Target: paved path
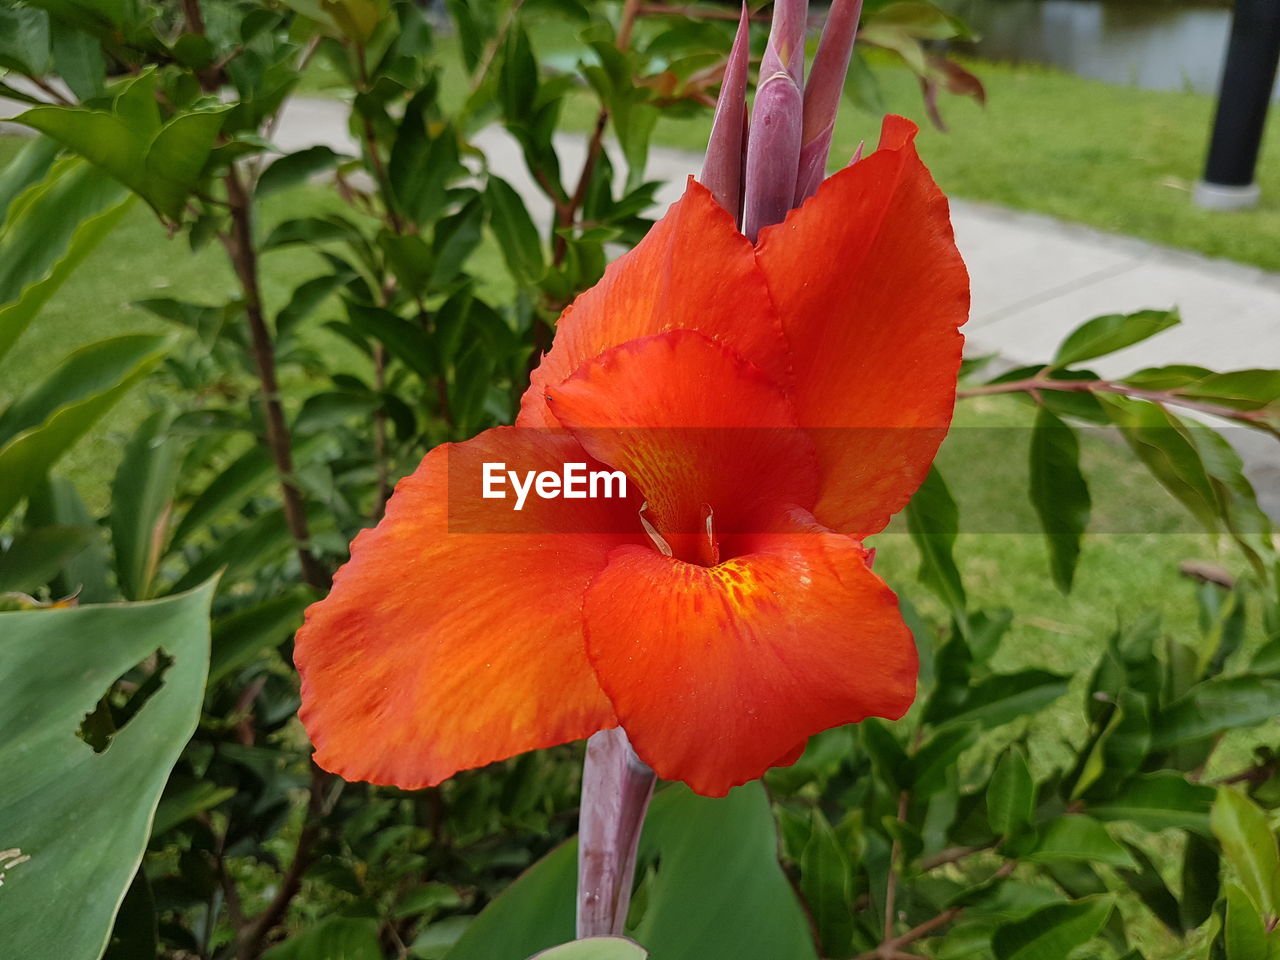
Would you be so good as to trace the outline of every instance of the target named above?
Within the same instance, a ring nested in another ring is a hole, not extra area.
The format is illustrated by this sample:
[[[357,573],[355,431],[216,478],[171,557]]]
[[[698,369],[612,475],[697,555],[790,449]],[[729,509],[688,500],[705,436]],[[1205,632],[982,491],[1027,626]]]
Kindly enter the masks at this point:
[[[972,276],[972,314],[965,333],[972,354],[996,353],[1012,363],[1045,361],[1065,334],[1084,321],[1099,314],[1176,306],[1182,311],[1182,326],[1092,364],[1103,375],[1123,374],[1147,366],[1184,361],[1222,370],[1256,367],[1280,368],[1280,274],[1165,248],[1036,215],[955,199],[951,208],[957,241]],[[271,139],[286,152],[324,143],[341,152],[355,153],[357,148],[348,131],[346,106],[336,100],[297,98],[289,102]],[[516,141],[494,126],[476,137],[494,172],[508,180],[527,201],[536,220],[549,224],[552,208],[528,176]],[[1264,437],[1251,437],[1244,450],[1254,482],[1275,516],[1280,517],[1280,449]],[[658,194],[656,213],[679,197],[687,175],[699,169],[699,156],[655,147],[651,152],[648,177],[666,182]],[[580,170],[585,147],[582,137],[563,135],[556,139],[564,171]],[[11,115],[13,104],[0,101],[0,118]]]
[[[998,353],[1015,362],[1046,360],[1062,337],[1081,322],[1099,314],[1178,306],[1183,314],[1182,326],[1095,364],[1104,375],[1127,373],[1141,366],[1188,361],[1216,369],[1280,366],[1280,274],[1181,252],[1036,215],[955,199],[951,206],[957,241],[971,273],[973,306],[966,333],[973,352]],[[356,149],[346,130],[344,107],[332,101],[297,99],[291,102],[273,139],[288,151],[319,142],[350,153]],[[477,139],[493,169],[525,196],[536,218],[549,222],[550,206],[528,176],[516,142],[496,126],[482,132]],[[653,149],[647,175],[667,182],[658,195],[660,209],[679,198],[687,175],[698,170],[701,158],[677,150]],[[565,171],[579,170],[584,152],[583,138],[566,135],[556,138]]]

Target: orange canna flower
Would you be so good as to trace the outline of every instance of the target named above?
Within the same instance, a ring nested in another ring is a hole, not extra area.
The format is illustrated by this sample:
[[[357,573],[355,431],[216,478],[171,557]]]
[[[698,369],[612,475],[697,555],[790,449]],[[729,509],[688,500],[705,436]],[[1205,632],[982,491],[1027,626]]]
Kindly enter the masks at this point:
[[[695,181],[642,241],[562,314],[552,348],[533,375],[516,424],[435,449],[399,484],[380,525],[358,536],[329,596],[311,607],[296,642],[304,721],[321,766],[348,778],[415,788],[437,784],[458,771],[621,726],[639,756],[661,776],[713,797],[798,757],[810,734],[870,716],[899,718],[913,702],[918,658],[893,593],[870,569],[862,538],[880,531],[921,483],[951,420],[968,302],[968,277],[952,239],[947,204],[913,149],[914,124],[889,116],[877,151],[830,178],[802,205],[749,241],[707,189]],[[577,463],[626,475],[627,497],[528,498],[520,509],[482,493],[485,463],[522,473]]]

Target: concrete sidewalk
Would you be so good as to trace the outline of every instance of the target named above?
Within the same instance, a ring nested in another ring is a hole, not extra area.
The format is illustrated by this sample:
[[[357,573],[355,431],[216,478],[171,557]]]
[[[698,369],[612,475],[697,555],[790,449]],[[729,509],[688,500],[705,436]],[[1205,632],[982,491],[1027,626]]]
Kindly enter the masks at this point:
[[[973,354],[995,353],[1015,362],[1048,360],[1059,341],[1076,326],[1095,315],[1177,306],[1184,317],[1182,326],[1093,364],[1104,375],[1120,375],[1142,367],[1178,362],[1202,365],[1217,370],[1280,366],[1280,274],[1211,259],[1030,214],[961,200],[951,201],[957,241],[971,274],[973,303],[966,335]],[[358,149],[345,128],[345,107],[334,101],[296,99],[290,102],[272,139],[289,152],[321,142],[348,154]],[[501,128],[491,127],[476,137],[493,171],[514,185],[540,223],[550,223],[551,206],[526,171],[517,143]],[[664,181],[655,214],[680,197],[687,175],[700,169],[700,156],[655,147],[650,154],[647,178]],[[567,178],[580,169],[585,150],[583,138],[563,134],[556,142]]]

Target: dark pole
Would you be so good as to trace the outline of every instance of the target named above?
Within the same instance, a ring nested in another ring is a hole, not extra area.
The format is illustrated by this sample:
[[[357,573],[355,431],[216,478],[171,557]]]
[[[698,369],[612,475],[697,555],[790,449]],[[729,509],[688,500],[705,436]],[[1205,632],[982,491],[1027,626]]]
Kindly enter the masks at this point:
[[[1254,175],[1262,140],[1266,117],[1280,61],[1280,0],[1237,0],[1223,73],[1218,105],[1204,177],[1196,186],[1195,201],[1199,206],[1218,210],[1237,209],[1255,206],[1260,193]]]

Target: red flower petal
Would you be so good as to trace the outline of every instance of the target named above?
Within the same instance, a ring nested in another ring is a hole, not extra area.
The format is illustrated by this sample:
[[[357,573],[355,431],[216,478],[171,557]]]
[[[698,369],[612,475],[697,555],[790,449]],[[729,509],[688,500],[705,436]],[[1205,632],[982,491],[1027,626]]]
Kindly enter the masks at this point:
[[[792,510],[790,532],[762,534],[744,539],[732,560],[714,568],[693,565],[638,547],[619,547],[586,592],[587,652],[638,754],[664,778],[683,780],[699,793],[716,797],[759,775],[782,758],[791,759],[803,738],[830,727],[876,715],[897,719],[908,709],[914,696],[917,660],[911,636],[901,619],[893,592],[865,567],[863,550],[853,539],[818,528],[804,511]]]
[[[547,389],[549,408],[595,458],[624,471],[639,487],[648,506],[646,515],[680,558],[715,564],[706,550],[708,513],[714,534],[760,530],[761,508],[781,502],[811,507],[816,493],[815,459],[809,438],[798,428],[789,402],[771,380],[725,345],[695,331],[679,330],[624,343],[587,363],[561,385]]]
[[[605,350],[626,341],[676,329],[697,330],[730,346],[780,384],[787,384],[788,358],[779,323],[749,243],[738,231],[731,215],[717,204],[705,187],[690,179],[685,193],[634,249],[610,265],[599,283],[578,297],[559,319],[552,349],[541,361],[522,400],[518,426],[559,426],[545,407],[546,387],[560,383],[583,364]]]
[[[947,203],[913,148],[914,125],[899,117],[886,117],[878,152],[829,178],[816,194],[782,223],[762,231],[756,251],[790,347],[795,383],[794,401],[800,424],[813,429],[824,484],[814,513],[820,521],[846,533],[869,534],[880,530],[922,482],[950,422],[963,340],[957,328],[967,319],[969,296],[967,273],[953,241]]]
[[[436,784],[458,771],[534,749],[584,737],[617,722],[585,656],[581,611],[586,584],[605,566],[610,549],[641,538],[603,535],[603,530],[638,529],[635,501],[540,499],[531,495],[518,515],[511,501],[480,497],[482,462],[505,462],[510,469],[560,469],[564,462],[589,460],[571,437],[540,431],[498,427],[465,443],[435,448],[397,488],[380,525],[358,536],[329,596],[311,607],[296,640],[295,659],[303,680],[301,717],[316,748],[315,762],[349,780],[365,779],[410,789]]]

